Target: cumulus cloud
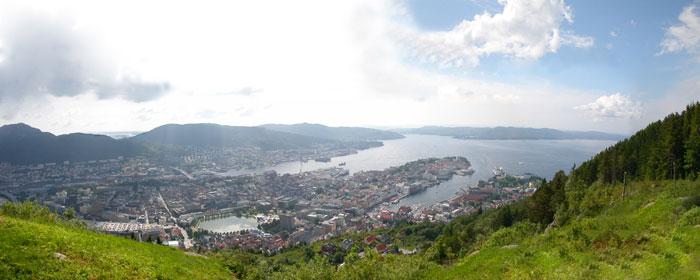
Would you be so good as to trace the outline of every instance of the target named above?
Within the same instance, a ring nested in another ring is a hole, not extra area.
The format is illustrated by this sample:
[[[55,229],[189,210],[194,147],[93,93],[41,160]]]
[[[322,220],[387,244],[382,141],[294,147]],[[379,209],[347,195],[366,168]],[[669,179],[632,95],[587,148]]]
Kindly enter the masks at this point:
[[[503,10],[499,13],[493,14],[487,12],[474,16],[473,20],[464,20],[451,30],[444,32],[424,32],[411,28],[405,28],[399,33],[404,44],[408,46],[408,51],[422,61],[433,63],[446,67],[477,66],[481,56],[497,54],[524,59],[539,59],[547,53],[555,53],[563,45],[569,45],[578,48],[588,48],[594,44],[594,38],[585,36],[580,36],[561,27],[562,23],[573,23],[573,11],[563,0],[499,0]]]
[[[638,119],[642,114],[642,103],[634,101],[628,96],[617,93],[614,94],[600,97],[591,103],[575,107],[575,109],[586,113],[592,116],[597,120],[608,119]]]
[[[700,18],[696,13],[696,6],[692,5],[683,9],[683,10],[677,19],[681,22],[666,29],[665,36],[661,43],[661,50],[658,54],[671,53],[685,51],[692,54],[700,54]]]
[[[23,17],[19,20],[10,22],[4,26],[0,39],[2,43],[2,60],[0,60],[0,104],[4,105],[21,102],[31,96],[51,95],[59,97],[93,93],[100,99],[105,99],[117,97],[136,102],[141,102],[155,99],[170,89],[169,83],[143,81],[140,77],[119,71],[115,65],[99,54],[86,36],[82,36],[76,27],[64,21],[44,16],[33,15]]]

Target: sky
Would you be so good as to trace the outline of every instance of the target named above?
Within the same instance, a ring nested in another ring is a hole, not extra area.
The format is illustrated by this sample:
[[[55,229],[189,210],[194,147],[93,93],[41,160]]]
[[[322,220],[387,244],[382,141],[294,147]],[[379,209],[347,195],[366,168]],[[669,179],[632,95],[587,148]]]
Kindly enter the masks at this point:
[[[631,133],[700,99],[700,3],[695,1],[600,0],[463,0],[209,1],[0,1],[0,124],[23,122],[51,133],[118,131],[144,131],[168,123],[213,123],[248,126],[269,123],[319,123],[332,126],[413,127],[428,125],[457,126],[516,126]]]

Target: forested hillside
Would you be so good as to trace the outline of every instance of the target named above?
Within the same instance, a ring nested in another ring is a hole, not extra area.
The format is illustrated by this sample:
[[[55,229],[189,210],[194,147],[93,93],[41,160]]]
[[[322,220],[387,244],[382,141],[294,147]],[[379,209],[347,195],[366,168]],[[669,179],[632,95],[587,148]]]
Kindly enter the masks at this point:
[[[21,164],[54,163],[61,163],[65,161],[81,161],[114,159],[120,157],[129,157],[143,154],[148,150],[144,147],[128,141],[118,140],[102,135],[74,133],[57,136],[20,123],[16,124],[0,126],[0,162],[4,163]]]
[[[700,103],[690,105],[681,113],[674,113],[659,121],[653,123],[637,133],[600,153],[591,160],[584,163],[572,173],[578,181],[586,185],[599,181],[608,183],[613,182],[622,182],[625,178],[635,180],[647,180],[685,178],[695,179],[700,171]]]
[[[277,124],[268,124],[260,126],[267,129],[284,132],[297,134],[311,137],[341,141],[373,141],[399,139],[405,137],[402,135],[394,132],[368,128],[356,127],[329,127],[324,125],[316,124],[302,123],[289,125]]]

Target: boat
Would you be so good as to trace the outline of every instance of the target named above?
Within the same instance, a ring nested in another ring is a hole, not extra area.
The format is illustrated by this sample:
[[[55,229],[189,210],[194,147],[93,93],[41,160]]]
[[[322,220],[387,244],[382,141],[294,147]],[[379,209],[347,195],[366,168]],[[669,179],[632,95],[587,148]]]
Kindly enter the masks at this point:
[[[339,166],[345,166],[346,164],[346,162],[343,162],[339,163]]]

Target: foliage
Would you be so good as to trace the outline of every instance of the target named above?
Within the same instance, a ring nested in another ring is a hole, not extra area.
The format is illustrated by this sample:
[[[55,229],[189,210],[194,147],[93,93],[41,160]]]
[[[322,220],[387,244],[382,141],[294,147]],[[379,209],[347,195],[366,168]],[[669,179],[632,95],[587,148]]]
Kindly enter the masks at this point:
[[[516,245],[525,239],[532,236],[537,233],[539,228],[536,224],[526,221],[517,224],[511,227],[502,228],[491,235],[482,247],[486,248],[495,247],[499,247],[511,245]]]
[[[8,216],[40,223],[59,223],[65,226],[79,227],[83,227],[85,226],[84,222],[76,218],[74,209],[65,210],[62,216],[49,210],[48,208],[31,201],[26,202],[16,203],[7,203],[0,206],[0,215]]]
[[[587,186],[597,181],[606,183],[621,182],[625,180],[653,180],[681,178],[696,178],[700,170],[700,102],[689,105],[681,114],[676,113],[669,115],[663,120],[653,123],[629,138],[620,142],[600,153],[590,160],[583,164],[571,174]]]

